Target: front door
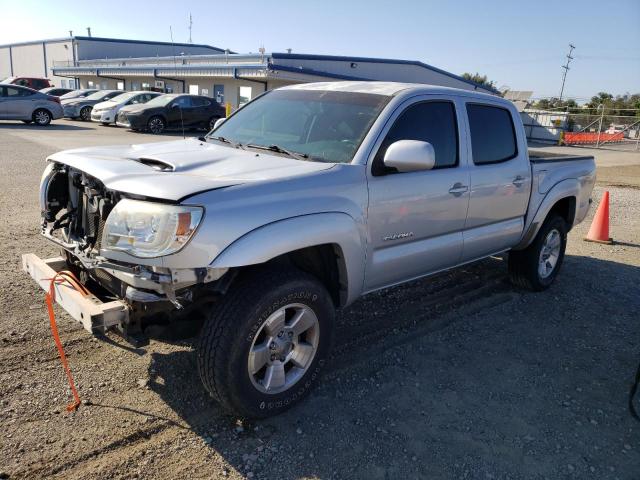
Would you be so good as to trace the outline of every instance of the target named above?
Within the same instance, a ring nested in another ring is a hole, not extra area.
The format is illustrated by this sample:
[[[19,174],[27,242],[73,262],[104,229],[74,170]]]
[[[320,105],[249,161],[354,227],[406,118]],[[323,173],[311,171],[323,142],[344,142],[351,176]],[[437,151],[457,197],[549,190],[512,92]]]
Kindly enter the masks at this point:
[[[181,128],[183,127],[187,128],[191,126],[192,119],[191,110],[191,97],[187,96],[180,96],[173,101],[167,113],[167,126],[171,128]]]
[[[465,222],[469,197],[469,175],[467,165],[467,154],[461,134],[465,129],[455,102],[432,96],[423,96],[418,99],[409,101],[397,110],[392,118],[392,125],[384,135],[374,156],[368,178],[369,200],[368,216],[369,240],[365,281],[365,291],[371,291],[424,275],[459,263],[462,253],[462,232]],[[391,143],[405,139],[427,141],[435,148],[436,167],[432,170],[398,173],[385,167],[383,163],[384,154]]]

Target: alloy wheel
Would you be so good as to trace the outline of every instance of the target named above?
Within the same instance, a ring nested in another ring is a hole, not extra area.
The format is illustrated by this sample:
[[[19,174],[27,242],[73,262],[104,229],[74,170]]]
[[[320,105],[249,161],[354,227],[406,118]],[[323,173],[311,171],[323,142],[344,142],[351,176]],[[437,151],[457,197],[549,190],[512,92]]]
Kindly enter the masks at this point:
[[[320,335],[318,318],[314,312],[309,306],[302,304],[289,304],[279,309],[268,317],[262,324],[255,337],[249,352],[247,366],[249,376],[255,388],[264,393],[271,394],[276,394],[287,390],[303,377],[312,363],[318,348]]]

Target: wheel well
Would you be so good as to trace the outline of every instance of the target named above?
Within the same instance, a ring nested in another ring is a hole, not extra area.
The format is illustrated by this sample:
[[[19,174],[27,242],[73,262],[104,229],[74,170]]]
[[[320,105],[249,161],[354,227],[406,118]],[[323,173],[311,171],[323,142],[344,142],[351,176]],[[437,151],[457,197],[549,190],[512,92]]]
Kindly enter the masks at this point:
[[[347,293],[347,282],[346,267],[341,248],[336,244],[323,244],[304,248],[284,254],[269,261],[269,263],[288,263],[314,276],[327,288],[336,307],[338,307],[345,304]]]
[[[568,229],[571,229],[575,218],[576,201],[576,197],[566,197],[556,202],[553,206],[549,212],[549,216],[555,213],[561,216],[566,222],[568,226]]]

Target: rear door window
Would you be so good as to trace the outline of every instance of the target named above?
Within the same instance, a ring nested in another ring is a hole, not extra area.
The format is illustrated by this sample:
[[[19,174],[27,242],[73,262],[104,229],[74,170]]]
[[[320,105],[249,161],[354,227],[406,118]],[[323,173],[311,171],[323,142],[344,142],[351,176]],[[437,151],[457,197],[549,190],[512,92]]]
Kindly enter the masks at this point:
[[[473,161],[477,165],[497,163],[509,160],[517,156],[517,145],[514,126],[510,112],[504,108],[481,104],[467,104],[466,108],[469,121]]]

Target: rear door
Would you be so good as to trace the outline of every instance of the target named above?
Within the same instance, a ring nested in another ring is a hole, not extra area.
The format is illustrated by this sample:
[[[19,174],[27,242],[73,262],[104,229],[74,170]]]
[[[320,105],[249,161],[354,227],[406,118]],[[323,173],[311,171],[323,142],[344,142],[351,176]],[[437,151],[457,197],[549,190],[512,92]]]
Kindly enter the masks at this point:
[[[395,111],[375,148],[368,178],[369,199],[368,218],[369,240],[365,281],[365,291],[375,290],[455,265],[460,261],[462,250],[462,231],[464,227],[469,197],[468,191],[469,177],[464,139],[466,134],[457,100],[435,96],[422,96],[407,101]],[[430,142],[435,149],[436,166],[433,170],[400,173],[387,169],[382,161],[389,145],[398,140],[418,140]]]
[[[508,108],[502,103],[485,100],[481,102],[470,100],[465,103],[465,111],[468,124],[470,144],[470,160],[469,165],[471,181],[469,207],[464,234],[463,261],[468,261],[507,249],[517,243],[522,232],[530,195],[531,183],[531,171],[526,149],[518,147],[527,144],[521,129],[517,129],[513,117],[518,114],[515,108]]]
[[[6,119],[30,119],[32,115],[37,97],[33,91],[17,87],[7,86],[5,87],[6,95],[3,100],[3,110]]]
[[[2,119],[6,118],[6,108],[7,96],[6,87],[2,86],[0,86],[0,119]]]

